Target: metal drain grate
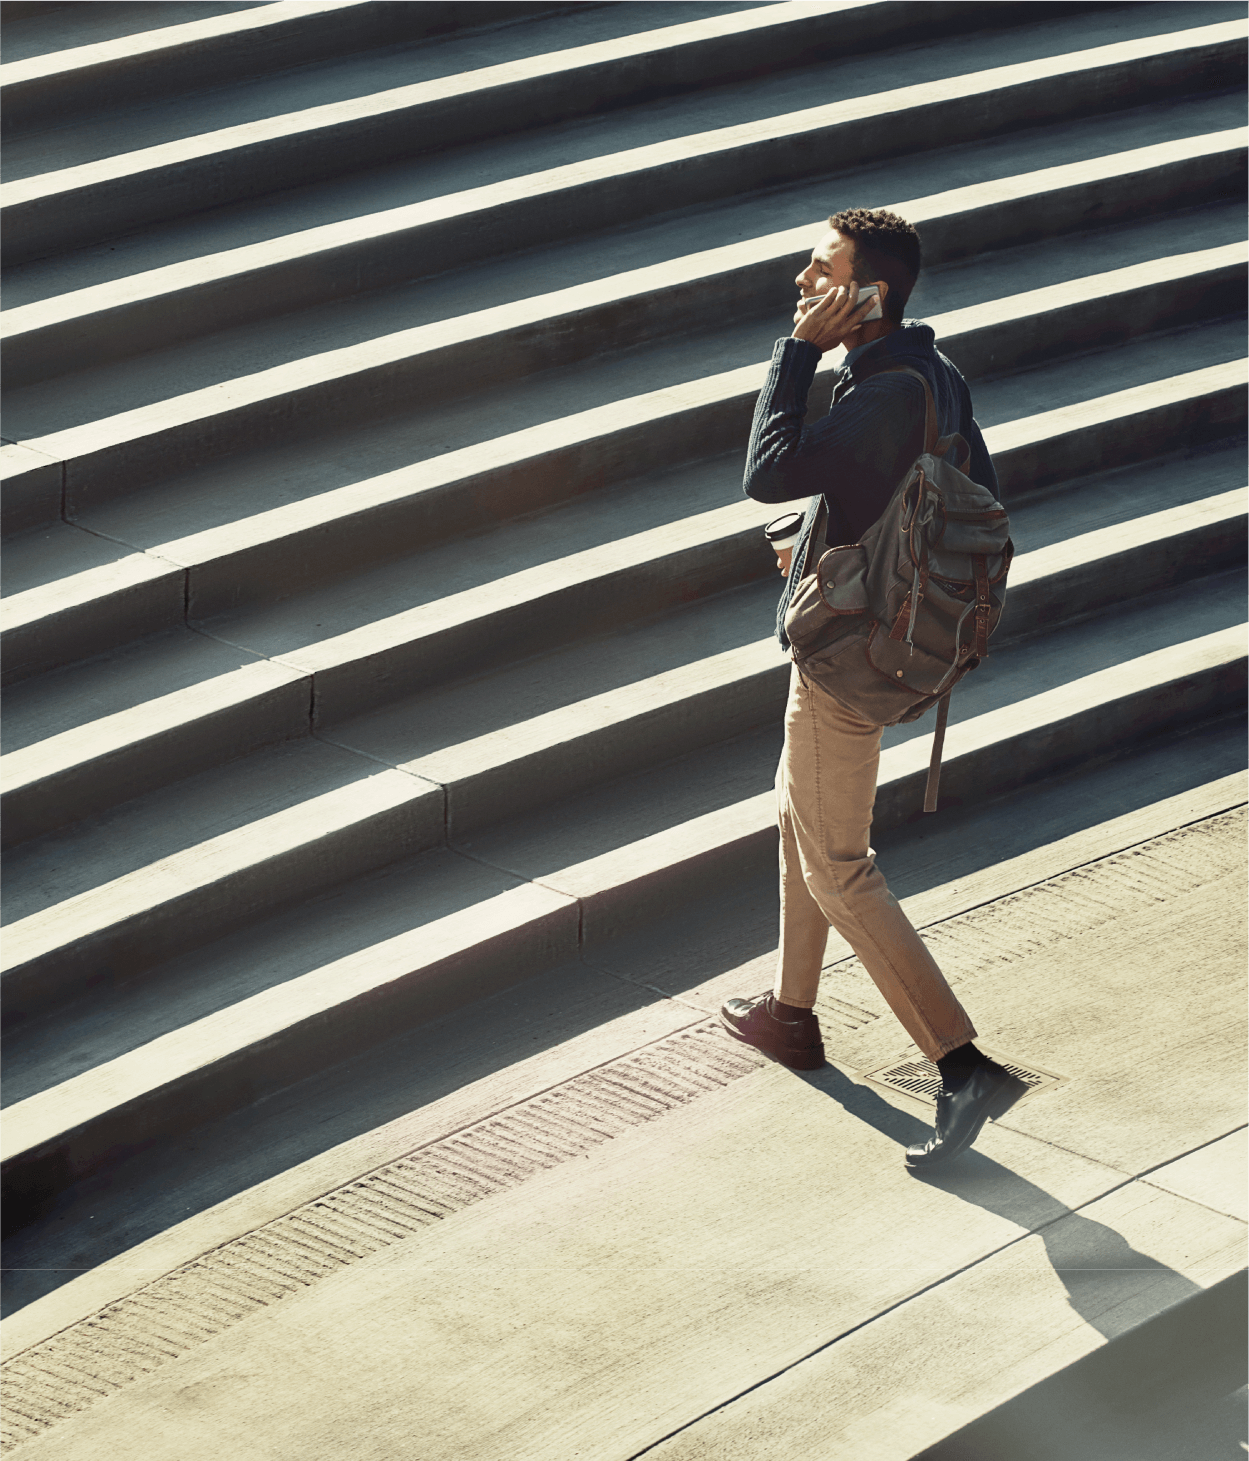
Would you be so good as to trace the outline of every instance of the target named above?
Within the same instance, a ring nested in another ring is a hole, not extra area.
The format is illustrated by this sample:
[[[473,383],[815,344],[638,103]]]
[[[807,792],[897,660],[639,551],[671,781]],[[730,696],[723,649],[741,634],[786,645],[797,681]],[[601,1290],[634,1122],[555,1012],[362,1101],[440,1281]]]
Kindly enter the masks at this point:
[[[864,1078],[920,1100],[934,1103],[943,1082],[937,1066],[926,1058],[919,1055],[895,1061],[866,1073]],[[1028,1085],[1029,1089],[1022,1100],[1026,1100],[1039,1091],[1050,1089],[1065,1082],[1068,1078],[1032,1065],[1026,1065],[979,1044],[979,1049]]]

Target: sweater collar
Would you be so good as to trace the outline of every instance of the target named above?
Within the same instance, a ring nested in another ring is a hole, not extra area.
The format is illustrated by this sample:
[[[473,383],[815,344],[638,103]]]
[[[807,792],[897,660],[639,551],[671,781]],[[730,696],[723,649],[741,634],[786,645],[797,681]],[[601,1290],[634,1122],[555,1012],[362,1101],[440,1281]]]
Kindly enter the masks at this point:
[[[867,357],[872,354],[872,365],[882,355],[910,360],[919,359],[931,361],[935,353],[935,334],[930,325],[918,320],[904,320],[899,328],[878,340],[865,343],[848,352],[841,368],[849,369],[857,379],[860,372],[855,368],[867,362]]]

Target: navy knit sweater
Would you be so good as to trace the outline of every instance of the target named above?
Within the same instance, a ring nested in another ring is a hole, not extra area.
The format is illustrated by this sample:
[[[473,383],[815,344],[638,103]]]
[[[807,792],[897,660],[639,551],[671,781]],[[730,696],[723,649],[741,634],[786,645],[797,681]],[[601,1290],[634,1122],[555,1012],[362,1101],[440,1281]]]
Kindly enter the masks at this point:
[[[971,448],[968,476],[997,495],[997,477],[973,413],[969,388],[957,368],[936,349],[934,331],[921,321],[907,320],[867,349],[853,352],[853,359],[836,373],[830,412],[809,426],[803,426],[807,398],[821,354],[811,344],[789,337],[776,342],[768,377],[756,404],[744,480],[746,495],[763,502],[780,503],[811,496],[777,615],[777,633],[782,647],[788,648],[783,623],[789,600],[800,575],[821,499],[828,506],[827,542],[832,545],[857,541],[885,509],[897,483],[923,447],[924,395],[918,382],[906,375],[876,373],[903,364],[921,371],[933,391],[941,436],[959,431]]]

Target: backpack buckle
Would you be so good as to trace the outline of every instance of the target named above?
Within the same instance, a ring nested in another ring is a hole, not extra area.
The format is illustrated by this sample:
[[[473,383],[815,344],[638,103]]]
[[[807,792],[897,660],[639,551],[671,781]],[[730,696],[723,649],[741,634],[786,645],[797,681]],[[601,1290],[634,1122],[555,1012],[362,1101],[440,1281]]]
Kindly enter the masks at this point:
[[[975,577],[976,600],[974,610],[975,633],[974,638],[974,654],[979,659],[986,657],[989,626],[988,620],[992,606],[989,591],[989,582],[987,558],[982,555],[975,555],[972,559]]]

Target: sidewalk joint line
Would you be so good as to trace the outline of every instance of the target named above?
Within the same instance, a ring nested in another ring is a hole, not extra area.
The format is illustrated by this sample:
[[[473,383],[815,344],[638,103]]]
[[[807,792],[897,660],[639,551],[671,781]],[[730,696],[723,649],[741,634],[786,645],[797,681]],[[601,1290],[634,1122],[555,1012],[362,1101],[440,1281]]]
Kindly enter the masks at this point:
[[[1128,1186],[1139,1178],[1128,1178],[1076,1207],[1066,1208],[1064,1212],[1005,1242],[1001,1246],[924,1286],[817,1346],[798,1358],[714,1405],[627,1457],[624,1461],[635,1461],[673,1437],[689,1429],[716,1412],[724,1409],[832,1347],[836,1344],[912,1302],[973,1270],[1024,1241],[1039,1235],[1055,1224]]]

